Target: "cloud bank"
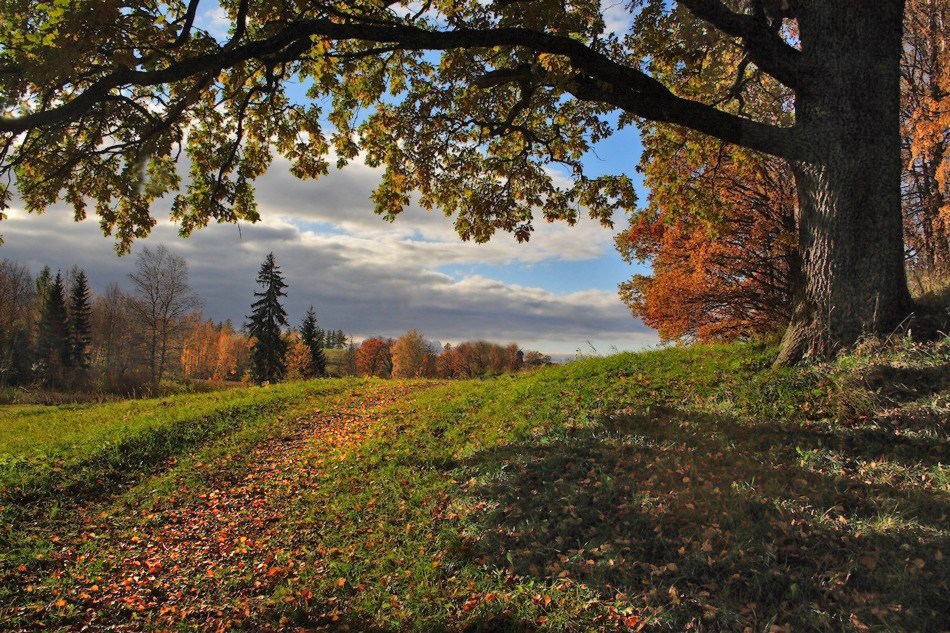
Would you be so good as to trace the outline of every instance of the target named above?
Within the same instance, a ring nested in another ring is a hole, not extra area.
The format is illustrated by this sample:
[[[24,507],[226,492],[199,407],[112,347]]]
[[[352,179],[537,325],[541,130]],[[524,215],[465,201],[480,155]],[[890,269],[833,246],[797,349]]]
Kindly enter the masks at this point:
[[[296,180],[280,158],[256,185],[262,221],[255,225],[211,225],[187,239],[178,238],[176,226],[162,219],[149,238],[133,247],[133,256],[116,257],[111,238],[102,237],[95,219],[75,224],[68,209],[56,205],[40,216],[29,216],[15,206],[0,227],[6,242],[0,249],[0,257],[26,262],[34,273],[47,264],[56,269],[79,265],[87,271],[97,291],[113,280],[125,286],[135,255],[143,246],[164,244],[188,260],[192,286],[204,297],[208,316],[242,323],[255,290],[254,279],[265,254],[273,251],[290,284],[286,305],[293,323],[300,321],[308,305],[314,304],[322,327],[343,329],[358,339],[374,335],[397,336],[413,326],[430,338],[451,342],[479,338],[519,344],[557,354],[569,354],[591,342],[603,352],[611,346],[632,350],[656,343],[656,334],[630,315],[613,290],[595,289],[557,293],[554,283],[531,287],[504,282],[475,272],[450,276],[441,271],[455,267],[529,267],[556,262],[582,262],[615,255],[611,231],[585,218],[574,227],[540,222],[530,243],[518,245],[510,235],[498,235],[488,244],[463,243],[455,235],[452,219],[412,206],[392,224],[373,214],[369,194],[379,179],[379,172],[357,162],[316,182]],[[156,217],[167,216],[167,204],[155,208]]]

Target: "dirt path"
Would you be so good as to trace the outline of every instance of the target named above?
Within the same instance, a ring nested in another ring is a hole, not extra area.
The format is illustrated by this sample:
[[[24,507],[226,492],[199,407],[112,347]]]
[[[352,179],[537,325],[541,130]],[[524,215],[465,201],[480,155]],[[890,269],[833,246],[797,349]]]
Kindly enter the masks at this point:
[[[354,394],[333,410],[298,419],[289,434],[257,444],[239,475],[222,467],[211,476],[212,485],[196,496],[193,492],[166,501],[158,511],[109,518],[109,523],[86,516],[81,539],[98,545],[74,557],[68,571],[75,579],[75,594],[55,596],[49,608],[73,614],[66,619],[68,627],[78,629],[88,626],[125,629],[193,627],[205,630],[246,627],[258,630],[280,626],[270,615],[274,590],[281,582],[293,585],[300,568],[293,554],[308,543],[285,521],[294,497],[311,486],[328,465],[322,457],[334,447],[362,442],[369,427],[378,419],[379,410],[427,386],[395,384],[378,387],[366,394]]]

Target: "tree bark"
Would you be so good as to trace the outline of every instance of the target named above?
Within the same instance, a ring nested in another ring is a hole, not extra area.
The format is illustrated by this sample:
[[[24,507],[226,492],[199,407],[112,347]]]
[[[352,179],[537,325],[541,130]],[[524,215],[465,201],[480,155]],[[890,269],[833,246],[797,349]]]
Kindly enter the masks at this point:
[[[884,336],[893,332],[909,315],[913,306],[908,292],[904,258],[900,183],[899,76],[903,1],[887,0],[875,2],[811,2],[800,17],[803,51],[821,51],[805,58],[811,76],[796,96],[797,125],[807,137],[815,157],[793,163],[799,199],[799,240],[801,252],[801,277],[791,321],[784,338],[778,364],[794,363],[807,356],[827,357],[869,335]]]

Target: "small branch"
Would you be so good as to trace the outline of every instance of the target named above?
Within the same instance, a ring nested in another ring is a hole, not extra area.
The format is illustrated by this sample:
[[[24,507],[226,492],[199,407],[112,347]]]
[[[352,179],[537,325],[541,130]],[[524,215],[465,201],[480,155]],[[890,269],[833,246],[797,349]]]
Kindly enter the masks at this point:
[[[719,0],[678,0],[698,18],[707,22],[728,35],[741,39],[756,65],[785,85],[794,88],[800,87],[802,76],[801,68],[802,53],[783,40],[776,30],[770,27],[768,19],[764,13],[757,15],[735,13]]]

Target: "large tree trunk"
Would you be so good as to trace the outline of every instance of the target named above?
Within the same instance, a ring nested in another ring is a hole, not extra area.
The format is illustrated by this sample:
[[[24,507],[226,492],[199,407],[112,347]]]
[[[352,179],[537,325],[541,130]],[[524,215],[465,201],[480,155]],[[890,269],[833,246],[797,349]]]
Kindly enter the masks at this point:
[[[826,357],[868,335],[887,335],[900,325],[912,309],[905,273],[900,190],[899,70],[903,5],[900,0],[848,1],[813,1],[800,18],[803,50],[810,72],[807,84],[796,95],[796,114],[800,128],[807,136],[814,158],[793,165],[799,197],[799,235],[801,254],[801,283],[797,289],[792,319],[783,341],[779,364],[795,362],[806,356]],[[820,56],[807,54],[819,50]]]

